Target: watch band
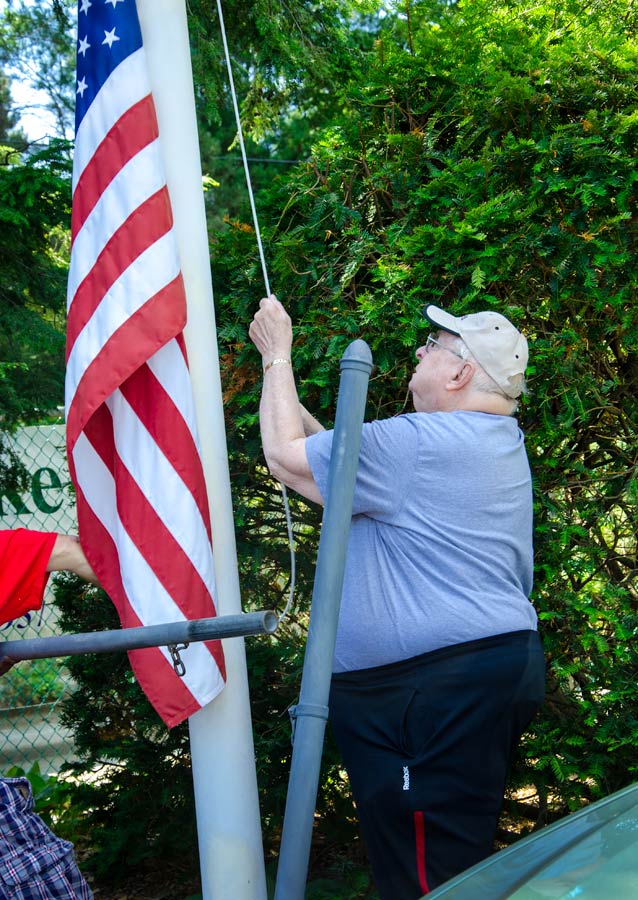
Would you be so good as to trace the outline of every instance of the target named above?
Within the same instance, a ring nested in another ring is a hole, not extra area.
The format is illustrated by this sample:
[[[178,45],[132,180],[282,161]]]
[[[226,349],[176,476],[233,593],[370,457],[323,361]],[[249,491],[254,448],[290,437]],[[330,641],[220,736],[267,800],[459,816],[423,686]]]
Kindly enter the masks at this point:
[[[268,371],[271,367],[280,364],[287,364],[292,366],[291,359],[287,358],[275,358],[266,364],[263,369],[264,373]]]

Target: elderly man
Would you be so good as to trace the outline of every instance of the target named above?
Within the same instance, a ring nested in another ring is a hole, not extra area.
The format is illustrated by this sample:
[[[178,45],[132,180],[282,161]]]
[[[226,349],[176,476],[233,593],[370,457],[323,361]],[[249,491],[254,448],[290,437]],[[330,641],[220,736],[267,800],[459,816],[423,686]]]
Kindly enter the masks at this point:
[[[72,844],[55,836],[34,811],[34,801],[29,781],[24,777],[0,778],[0,897],[22,900],[91,900],[93,895],[77,867]],[[45,587],[50,573],[63,570],[73,572],[89,582],[97,583],[96,577],[77,538],[69,535],[17,529],[0,531],[0,622],[9,621],[41,606]],[[10,668],[14,661],[3,659],[0,674]]]
[[[414,900],[491,853],[511,754],[543,698],[544,664],[535,611],[528,600],[532,585],[532,491],[524,440],[514,415],[522,391],[528,355],[526,338],[505,318],[492,310],[458,318],[430,305],[424,312],[436,330],[416,352],[418,362],[409,384],[416,412],[363,425],[330,699],[330,722],[347,769],[379,895],[384,900]],[[324,502],[332,438],[299,404],[291,365],[292,325],[282,304],[273,295],[262,300],[249,332],[262,357],[264,374],[260,413],[263,450],[272,475],[310,500]]]

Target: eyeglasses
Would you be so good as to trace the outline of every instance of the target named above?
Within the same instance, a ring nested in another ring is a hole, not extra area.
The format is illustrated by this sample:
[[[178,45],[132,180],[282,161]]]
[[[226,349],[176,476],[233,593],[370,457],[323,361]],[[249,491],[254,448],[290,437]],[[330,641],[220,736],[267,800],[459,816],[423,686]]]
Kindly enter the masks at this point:
[[[454,355],[461,360],[466,361],[465,357],[444,344],[438,341],[430,334],[427,338],[424,347],[424,352],[429,352],[434,344],[436,346],[446,350]]]

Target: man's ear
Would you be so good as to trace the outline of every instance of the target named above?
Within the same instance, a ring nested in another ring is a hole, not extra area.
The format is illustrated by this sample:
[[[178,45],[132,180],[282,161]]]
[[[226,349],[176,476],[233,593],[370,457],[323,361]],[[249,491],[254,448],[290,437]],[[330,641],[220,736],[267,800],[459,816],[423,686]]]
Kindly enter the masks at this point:
[[[465,361],[459,368],[455,374],[447,381],[446,388],[450,391],[458,391],[463,389],[468,386],[472,379],[475,371],[474,365],[469,361]]]

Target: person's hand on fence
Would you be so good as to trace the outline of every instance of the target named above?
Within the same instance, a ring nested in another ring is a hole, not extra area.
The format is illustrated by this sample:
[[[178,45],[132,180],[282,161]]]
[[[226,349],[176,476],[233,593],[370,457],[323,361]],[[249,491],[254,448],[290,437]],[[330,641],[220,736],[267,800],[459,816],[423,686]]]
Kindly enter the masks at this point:
[[[12,668],[16,661],[10,658],[2,656],[0,659],[0,676],[4,674]]]

